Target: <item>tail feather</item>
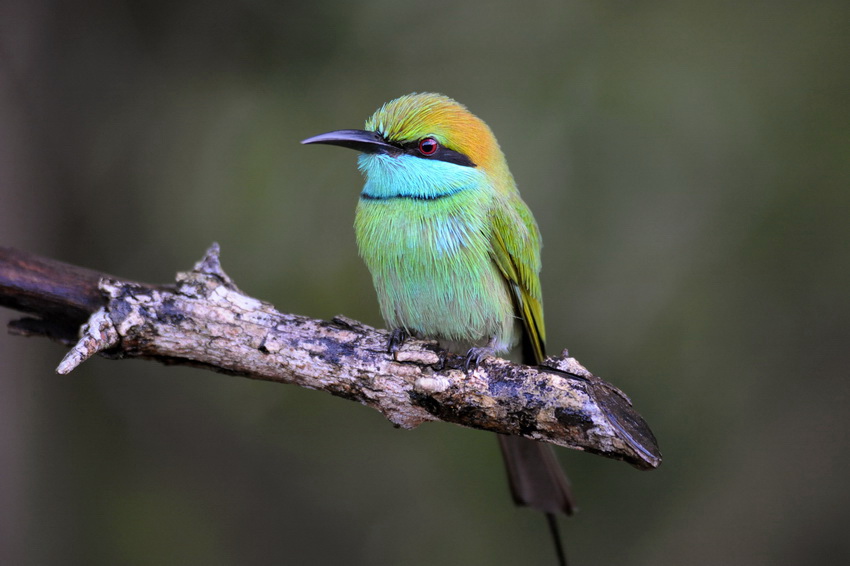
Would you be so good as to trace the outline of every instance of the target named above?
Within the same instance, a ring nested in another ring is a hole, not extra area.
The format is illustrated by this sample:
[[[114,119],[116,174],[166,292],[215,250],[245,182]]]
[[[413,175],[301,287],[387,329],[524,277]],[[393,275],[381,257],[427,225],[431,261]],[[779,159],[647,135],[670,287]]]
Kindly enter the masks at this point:
[[[573,515],[576,507],[569,480],[555,457],[554,452],[551,446],[524,437],[497,435],[508,477],[509,484],[514,503],[519,506],[526,506],[545,513],[559,566],[567,566],[567,559],[557,522],[557,514]],[[539,365],[546,356],[541,332],[525,311],[523,318],[525,329],[522,339],[522,362],[529,365]],[[521,304],[521,297],[514,297]]]
[[[523,437],[498,435],[499,442],[506,468],[513,500],[517,506],[527,506],[545,513],[561,513],[572,515],[575,509],[575,503],[569,481],[556,459],[552,447]]]

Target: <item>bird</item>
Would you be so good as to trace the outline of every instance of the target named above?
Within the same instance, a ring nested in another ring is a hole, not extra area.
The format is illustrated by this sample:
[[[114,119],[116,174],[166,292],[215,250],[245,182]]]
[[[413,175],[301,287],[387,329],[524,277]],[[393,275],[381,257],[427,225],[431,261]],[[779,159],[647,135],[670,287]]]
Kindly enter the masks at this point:
[[[466,354],[467,370],[488,355],[504,354],[522,343],[522,363],[538,365],[546,358],[542,295],[539,274],[541,267],[541,236],[532,212],[521,197],[502,150],[489,126],[460,103],[441,94],[424,92],[405,95],[385,103],[366,121],[364,129],[336,130],[304,139],[301,144],[327,144],[359,150],[358,167],[365,179],[356,210],[354,226],[358,250],[372,277],[382,315],[391,333],[387,348],[394,352],[408,336],[437,340],[446,350]],[[544,512],[553,535],[559,562],[566,563],[555,514],[573,515],[575,505],[570,485],[550,446],[519,436],[498,435],[514,504]]]

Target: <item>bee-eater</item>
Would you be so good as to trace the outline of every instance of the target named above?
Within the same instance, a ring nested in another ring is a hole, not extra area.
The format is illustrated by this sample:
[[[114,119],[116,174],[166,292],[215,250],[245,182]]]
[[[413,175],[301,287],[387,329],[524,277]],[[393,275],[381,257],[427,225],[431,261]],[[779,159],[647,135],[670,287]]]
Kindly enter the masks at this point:
[[[405,335],[435,339],[449,349],[467,351],[467,362],[477,363],[483,355],[506,352],[523,341],[523,363],[538,364],[544,359],[544,329],[540,280],[540,233],[530,210],[521,198],[505,158],[490,128],[458,102],[437,93],[409,94],[386,103],[366,121],[365,130],[339,130],[311,137],[301,142],[337,145],[361,151],[357,165],[366,178],[356,210],[355,229],[358,248],[373,278],[383,318],[393,333],[389,347],[394,348]],[[554,530],[554,513],[572,514],[573,504],[569,484],[550,447],[522,437],[498,435],[514,501],[546,513]]]

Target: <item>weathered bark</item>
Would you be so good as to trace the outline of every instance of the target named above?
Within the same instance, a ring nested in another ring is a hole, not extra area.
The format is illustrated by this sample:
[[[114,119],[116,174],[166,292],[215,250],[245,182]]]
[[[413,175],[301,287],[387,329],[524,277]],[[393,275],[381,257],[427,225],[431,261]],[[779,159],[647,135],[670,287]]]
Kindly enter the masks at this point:
[[[329,322],[278,312],[271,305],[243,294],[220,267],[218,246],[214,244],[192,271],[178,274],[175,286],[156,286],[132,282],[6,248],[0,248],[0,305],[37,315],[10,323],[11,332],[24,335],[42,335],[74,346],[56,370],[66,374],[96,352],[110,358],[139,357],[168,363],[194,365],[239,376],[291,384],[332,393],[376,409],[395,425],[408,429],[428,421],[439,420],[510,435],[518,435],[623,460],[643,470],[658,467],[662,458],[650,429],[622,392],[593,375],[566,353],[548,359],[542,367],[528,367],[489,357],[469,374],[462,369],[463,358],[441,352],[433,341],[408,340],[394,356],[387,353],[387,333],[340,316]]]

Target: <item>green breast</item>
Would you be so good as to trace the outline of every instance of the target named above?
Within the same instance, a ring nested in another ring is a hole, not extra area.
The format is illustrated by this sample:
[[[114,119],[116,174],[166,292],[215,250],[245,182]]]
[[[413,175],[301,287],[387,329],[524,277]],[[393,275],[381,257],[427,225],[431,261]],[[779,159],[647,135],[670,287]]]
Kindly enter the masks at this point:
[[[487,191],[470,189],[439,198],[423,199],[401,197],[380,199],[360,198],[354,227],[360,252],[372,275],[384,319],[390,328],[403,327],[415,335],[471,344],[485,342],[495,337],[498,350],[508,349],[515,341],[513,306],[507,285],[491,258],[490,244],[491,230],[489,209],[493,198]]]

